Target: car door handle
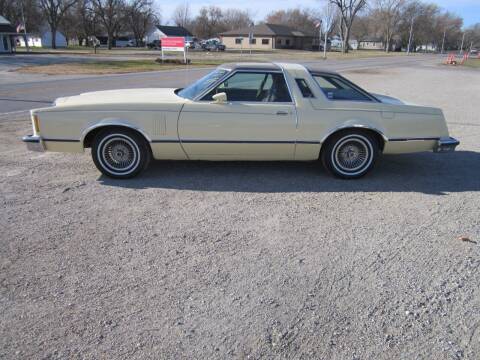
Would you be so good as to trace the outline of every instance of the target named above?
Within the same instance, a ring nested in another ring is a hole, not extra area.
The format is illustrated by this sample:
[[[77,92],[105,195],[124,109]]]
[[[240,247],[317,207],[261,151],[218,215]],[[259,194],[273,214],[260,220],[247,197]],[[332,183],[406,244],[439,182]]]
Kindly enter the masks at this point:
[[[281,115],[283,116],[288,115],[288,111],[278,111],[277,110],[276,115]]]

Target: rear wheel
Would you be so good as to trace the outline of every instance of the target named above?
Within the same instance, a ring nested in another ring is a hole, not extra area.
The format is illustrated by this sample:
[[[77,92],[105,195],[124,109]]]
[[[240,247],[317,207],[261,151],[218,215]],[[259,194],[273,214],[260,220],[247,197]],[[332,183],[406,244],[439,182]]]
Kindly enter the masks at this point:
[[[105,175],[114,178],[131,178],[137,175],[147,167],[151,158],[151,154],[149,146],[145,139],[136,132],[126,129],[120,129],[107,129],[102,131],[95,136],[92,146],[92,158],[97,168]]]
[[[334,175],[341,178],[348,179],[360,178],[370,171],[373,167],[379,152],[379,145],[375,137],[367,131],[344,131],[332,136],[327,142],[321,154],[321,159],[324,166]]]

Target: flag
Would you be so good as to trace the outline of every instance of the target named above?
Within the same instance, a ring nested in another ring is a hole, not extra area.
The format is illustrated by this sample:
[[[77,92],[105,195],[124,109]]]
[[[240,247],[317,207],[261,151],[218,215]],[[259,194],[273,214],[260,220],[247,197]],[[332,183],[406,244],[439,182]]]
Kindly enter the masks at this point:
[[[18,34],[19,33],[23,31],[25,31],[25,25],[21,23],[17,26],[16,30]]]

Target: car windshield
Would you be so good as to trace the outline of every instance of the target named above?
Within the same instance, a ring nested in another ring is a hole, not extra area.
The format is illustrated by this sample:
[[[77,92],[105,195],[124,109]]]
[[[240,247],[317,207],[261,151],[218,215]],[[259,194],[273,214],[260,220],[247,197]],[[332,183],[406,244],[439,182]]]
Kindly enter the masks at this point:
[[[215,83],[229,71],[225,69],[216,69],[187,87],[179,91],[178,94],[180,96],[191,100],[195,98],[209,88],[213,84]]]

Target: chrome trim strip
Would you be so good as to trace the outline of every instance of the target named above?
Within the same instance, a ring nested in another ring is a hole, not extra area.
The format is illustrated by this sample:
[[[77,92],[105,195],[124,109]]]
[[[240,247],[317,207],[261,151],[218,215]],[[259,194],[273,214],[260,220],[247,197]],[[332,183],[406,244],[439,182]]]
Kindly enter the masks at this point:
[[[426,137],[424,138],[391,138],[387,141],[395,142],[410,141],[432,141],[441,139],[438,137]]]
[[[173,143],[200,144],[204,143],[209,144],[216,144],[214,143],[223,144],[317,144],[317,145],[321,143],[318,141],[306,141],[284,140],[224,140],[205,140],[189,139],[175,140],[167,139],[165,140],[152,140],[151,143]]]
[[[355,129],[355,128],[371,130],[376,132],[377,133],[382,137],[385,142],[388,142],[389,140],[382,131],[374,127],[369,126],[365,125],[342,125],[344,126],[340,126],[333,129],[324,136],[320,141],[320,143],[324,143],[329,136],[338,131],[351,128]]]
[[[118,122],[110,121],[108,122],[103,122],[97,123],[87,128],[83,131],[79,141],[83,144],[86,136],[93,130],[99,128],[109,126],[113,126],[124,127],[135,130],[142,134],[148,142],[151,142],[151,138],[141,129],[133,125],[127,124],[122,122]]]
[[[55,139],[47,138],[43,138],[43,141],[54,142],[80,142],[80,140],[70,139]]]

